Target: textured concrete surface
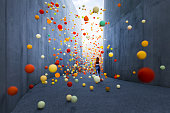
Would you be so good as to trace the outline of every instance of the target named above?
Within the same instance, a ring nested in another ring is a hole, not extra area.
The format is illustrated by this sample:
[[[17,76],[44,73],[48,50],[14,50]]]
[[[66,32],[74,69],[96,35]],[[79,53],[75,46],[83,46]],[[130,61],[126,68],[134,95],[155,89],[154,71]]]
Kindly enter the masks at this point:
[[[78,78],[82,76],[84,79],[79,79],[79,83],[75,83],[71,76],[69,80],[73,82],[73,86],[69,88],[63,77],[60,77],[55,85],[51,85],[51,79],[49,79],[47,85],[39,84],[31,90],[25,95],[23,97],[16,106],[12,113],[69,113],[170,113],[170,102],[169,97],[170,89],[162,87],[147,85],[136,83],[119,80],[115,80],[111,78],[106,79],[102,82],[97,85],[91,77],[91,79],[87,78],[89,74],[85,75],[79,74]],[[77,103],[66,102],[66,94],[76,95],[78,99]],[[44,109],[40,110],[37,109],[37,103],[40,101],[45,101],[46,105]],[[105,87],[110,87],[110,92],[105,92]],[[94,90],[91,92],[89,88],[90,86],[94,86]],[[120,84],[121,89],[117,89],[115,85]],[[86,87],[82,87],[82,83],[86,83]]]
[[[47,9],[43,2],[51,2],[50,0],[1,0],[0,9],[0,60],[1,64],[0,67],[0,84],[1,88],[0,95],[0,113],[9,113],[14,108],[16,104],[19,100],[28,90],[29,84],[36,84],[40,82],[40,76],[49,70],[44,70],[44,66],[48,66],[53,63],[55,63],[55,59],[53,56],[54,53],[57,54],[57,49],[61,49],[63,52],[67,49],[66,45],[60,45],[60,40],[64,41],[64,39],[68,37],[72,38],[71,32],[76,31],[78,32],[79,26],[80,28],[80,24],[75,18],[75,23],[78,25],[72,30],[71,28],[75,25],[72,21],[66,25],[59,19],[63,19],[66,16],[68,20],[74,19],[74,13],[76,13],[76,9],[75,9],[73,4],[72,4],[71,0],[59,0],[61,1],[56,0],[52,1],[55,3],[57,2],[60,4],[59,13],[55,16],[54,15],[54,11],[50,11],[48,8],[49,13],[42,15],[39,14],[39,10],[42,9],[46,10]],[[18,89],[18,94],[14,96],[7,96],[7,88],[11,86],[16,86]],[[32,74],[27,74],[24,70],[26,64],[32,64],[35,66],[35,70]],[[54,17],[57,23],[56,25],[48,25],[46,21],[46,17]],[[64,33],[66,31],[59,32],[57,28],[58,24],[62,24],[64,28],[68,28],[71,30],[66,32],[65,36]],[[59,57],[65,59],[71,58],[71,56],[60,54]],[[34,48],[30,50],[27,49],[27,44],[31,44]],[[41,16],[39,20],[35,20],[35,15],[37,14]],[[36,34],[41,34],[42,37],[39,39],[35,38]],[[64,60],[59,63],[65,65],[68,63]],[[48,38],[52,38],[52,42],[48,44]],[[41,54],[45,54],[45,59],[41,59]],[[62,7],[63,4],[67,6],[64,10]],[[45,26],[48,30],[41,30]],[[53,77],[53,74],[49,74],[49,77]],[[58,39],[54,42],[53,40],[54,38]],[[72,48],[74,43],[70,43]],[[63,71],[57,71],[62,74]],[[53,50],[54,46],[56,49],[55,51]],[[69,13],[73,11],[73,14]],[[52,31],[53,28],[56,31]],[[50,34],[50,37],[47,35]],[[68,15],[71,14],[71,16]],[[61,36],[58,35],[61,34]],[[81,42],[81,40],[78,41]]]
[[[129,81],[140,82],[137,77],[137,76],[132,74],[133,70],[137,72],[140,68],[144,67],[148,67],[154,70],[155,74],[155,80],[150,84],[154,85],[170,87],[170,69],[169,71],[170,65],[170,50],[169,52],[170,46],[169,47],[170,39],[170,22],[169,24],[170,16],[169,17],[170,10],[169,6],[170,4],[170,0],[121,0],[122,7],[118,7],[117,5],[120,1],[109,0],[105,0],[105,9],[108,9],[104,14],[105,21],[110,23],[110,25],[105,26],[104,33],[104,37],[107,41],[104,41],[104,51],[105,49],[104,58],[104,70],[108,75],[108,76],[112,77],[116,74],[120,74],[120,79]],[[137,52],[141,50],[147,51],[147,57],[144,61],[139,60],[136,56]],[[106,46],[111,45],[110,49],[113,48],[112,52],[114,53],[114,57],[109,59],[108,54],[111,50],[108,50]],[[140,45],[143,40],[149,40],[149,46],[145,48]],[[132,30],[128,32],[127,27],[128,25],[132,25]],[[162,71],[160,68],[161,65],[165,65],[166,69]],[[142,25],[141,21],[145,18],[146,23]],[[130,23],[124,23],[127,19]],[[118,61],[115,63],[114,61],[115,57]]]

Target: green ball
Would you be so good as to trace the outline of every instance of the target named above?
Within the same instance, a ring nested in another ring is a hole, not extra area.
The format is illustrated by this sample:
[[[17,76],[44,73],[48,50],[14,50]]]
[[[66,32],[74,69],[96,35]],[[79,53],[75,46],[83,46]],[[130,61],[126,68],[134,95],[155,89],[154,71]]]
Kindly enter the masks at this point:
[[[45,106],[45,102],[43,101],[39,101],[37,105],[38,109],[43,109]]]
[[[47,36],[50,37],[50,35]]]
[[[76,103],[78,99],[77,98],[76,96],[72,96],[71,98],[71,102],[74,103]]]
[[[165,70],[165,66],[163,65],[161,65],[160,68],[161,70]]]
[[[100,26],[105,26],[105,21],[100,21]]]

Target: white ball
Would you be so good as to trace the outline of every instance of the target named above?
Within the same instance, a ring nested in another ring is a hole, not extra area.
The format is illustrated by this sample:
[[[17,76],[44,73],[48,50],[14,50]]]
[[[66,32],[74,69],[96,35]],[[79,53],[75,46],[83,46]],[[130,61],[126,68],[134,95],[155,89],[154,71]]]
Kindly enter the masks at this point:
[[[38,34],[37,33],[36,38],[41,38],[41,36],[42,35]]]
[[[75,76],[73,76],[73,79],[75,79]]]
[[[76,103],[78,99],[77,98],[76,96],[72,96],[71,98],[71,102],[74,103]]]
[[[99,76],[95,76],[94,79],[94,80],[96,83],[100,82],[100,77]]]
[[[67,46],[70,47],[70,45]]]
[[[43,109],[45,106],[45,102],[43,101],[39,101],[37,105],[38,109]]]
[[[132,26],[130,25],[126,28],[129,30],[133,29],[132,28]]]
[[[75,82],[78,83],[78,79],[75,79]]]
[[[46,57],[43,55],[41,55],[41,58],[44,59]]]
[[[120,85],[118,84],[115,86],[119,89],[120,89]]]
[[[127,23],[129,23],[127,19],[126,22]]]
[[[66,53],[63,53],[63,55],[66,55]]]
[[[65,78],[65,82],[69,81],[67,80],[69,79]]]
[[[69,71],[69,69],[66,70]]]
[[[67,101],[71,101],[72,96],[71,95],[67,95],[66,98]]]
[[[47,5],[47,2],[44,2],[45,5]]]
[[[67,6],[63,5],[62,4],[62,8],[65,8]]]
[[[88,77],[91,78],[91,76]]]
[[[96,75],[92,75],[93,79]]]
[[[46,27],[43,27],[43,30],[46,30]]]

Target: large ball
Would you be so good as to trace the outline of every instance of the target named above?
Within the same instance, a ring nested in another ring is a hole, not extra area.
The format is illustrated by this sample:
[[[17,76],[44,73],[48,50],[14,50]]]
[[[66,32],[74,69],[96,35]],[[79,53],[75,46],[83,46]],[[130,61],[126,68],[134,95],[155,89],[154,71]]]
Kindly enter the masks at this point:
[[[25,71],[28,73],[30,73],[34,72],[35,68],[32,64],[27,64],[25,67]]]
[[[14,96],[15,95],[18,93],[18,88],[14,86],[12,86],[8,88],[8,95]]]
[[[144,67],[146,68],[141,68],[138,72],[138,77],[141,82],[145,83],[149,83],[153,81],[155,76],[154,71],[152,69],[148,68]]]
[[[76,96],[72,96],[71,98],[71,102],[74,103],[76,103],[78,99],[77,98]]]
[[[95,13],[98,13],[99,11],[99,7],[95,6],[93,9],[94,14]]]
[[[143,60],[147,57],[147,53],[144,51],[139,51],[137,54],[137,58],[141,60]]]
[[[45,106],[45,102],[43,101],[39,101],[37,105],[38,109],[43,109]]]
[[[95,82],[98,83],[100,82],[100,77],[99,76],[95,76],[94,79]]]
[[[57,66],[55,64],[51,64],[49,67],[49,71],[52,73],[55,73],[57,70]]]
[[[41,36],[42,35],[38,34],[37,33],[36,38],[41,38]]]
[[[67,101],[71,101],[72,95],[67,95],[66,98]]]

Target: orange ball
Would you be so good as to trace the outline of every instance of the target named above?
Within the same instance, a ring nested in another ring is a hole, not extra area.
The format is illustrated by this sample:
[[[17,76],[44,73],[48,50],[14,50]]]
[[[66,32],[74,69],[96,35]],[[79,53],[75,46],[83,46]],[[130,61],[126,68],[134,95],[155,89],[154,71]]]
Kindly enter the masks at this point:
[[[56,73],[55,76],[57,78],[61,77],[60,76],[60,73]]]
[[[121,4],[119,2],[118,7],[121,7]]]
[[[108,92],[110,91],[110,87],[106,87],[105,89],[107,93]]]
[[[78,73],[74,73],[74,76],[77,77],[78,75]]]
[[[39,19],[39,15],[35,15],[35,19],[38,20]]]
[[[12,86],[8,88],[8,95],[9,95],[13,96],[17,94],[18,90],[18,88],[14,86]]]
[[[35,68],[32,64],[27,64],[25,67],[25,71],[28,73],[30,73],[34,72]]]

